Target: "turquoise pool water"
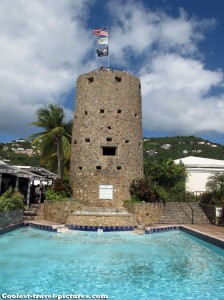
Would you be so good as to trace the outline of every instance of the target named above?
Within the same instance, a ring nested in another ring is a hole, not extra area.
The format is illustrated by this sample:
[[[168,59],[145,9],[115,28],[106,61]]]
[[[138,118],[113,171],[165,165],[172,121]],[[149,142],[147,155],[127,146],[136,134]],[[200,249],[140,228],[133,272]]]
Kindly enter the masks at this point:
[[[178,231],[159,233],[148,235],[136,235],[130,232],[109,233],[81,232],[75,231],[68,234],[59,234],[42,231],[30,228],[22,228],[7,234],[0,236],[0,293],[13,294],[17,293],[22,294],[32,293],[37,294],[58,294],[107,295],[109,299],[126,299],[130,300],[149,299],[170,299],[174,300],[183,299],[224,299],[224,251],[213,246],[207,244]]]

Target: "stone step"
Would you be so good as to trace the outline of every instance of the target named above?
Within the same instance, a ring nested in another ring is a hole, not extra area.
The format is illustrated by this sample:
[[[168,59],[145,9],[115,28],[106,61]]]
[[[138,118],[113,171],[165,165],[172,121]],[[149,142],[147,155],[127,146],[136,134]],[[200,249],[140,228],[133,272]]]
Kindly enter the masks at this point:
[[[57,233],[67,233],[72,232],[72,230],[68,230],[70,229],[66,227],[64,228],[59,228],[57,229]]]
[[[198,203],[177,203],[169,202],[164,205],[164,210],[159,221],[158,220],[158,224],[187,224],[192,223],[192,215],[193,217],[193,222],[196,224],[210,224],[210,223],[207,217],[202,209]]]

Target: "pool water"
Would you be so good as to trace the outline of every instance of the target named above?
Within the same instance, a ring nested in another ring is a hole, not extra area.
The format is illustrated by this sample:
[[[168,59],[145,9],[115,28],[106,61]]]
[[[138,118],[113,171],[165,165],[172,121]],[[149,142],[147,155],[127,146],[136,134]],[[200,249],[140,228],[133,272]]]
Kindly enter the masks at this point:
[[[80,232],[76,231],[65,234],[52,233],[26,227],[0,236],[0,293],[13,294],[17,293],[22,294],[32,293],[39,294],[67,294],[108,295],[108,299],[126,299],[130,300],[149,299],[170,299],[174,300],[183,299],[224,299],[224,251],[194,238],[182,232],[176,231],[143,235],[137,235],[131,232],[106,233],[86,232]]]

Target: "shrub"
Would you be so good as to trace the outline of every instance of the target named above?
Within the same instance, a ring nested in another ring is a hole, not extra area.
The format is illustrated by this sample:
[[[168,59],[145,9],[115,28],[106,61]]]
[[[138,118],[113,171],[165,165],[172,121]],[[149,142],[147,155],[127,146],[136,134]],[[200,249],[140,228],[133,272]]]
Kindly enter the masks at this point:
[[[7,211],[19,209],[23,209],[24,207],[23,199],[23,195],[21,194],[17,191],[15,189],[15,192],[11,186],[0,198],[0,211]]]
[[[144,179],[134,179],[130,186],[130,193],[132,198],[133,196],[135,200],[138,199],[141,201],[150,202],[155,202],[159,201],[159,197],[156,191],[150,184],[148,180]]]
[[[62,201],[65,200],[65,197],[64,197],[53,190],[53,188],[48,188],[45,192],[45,196],[46,200]]]
[[[53,190],[55,193],[64,197],[66,197],[68,198],[72,196],[72,189],[68,178],[59,178],[54,181]]]

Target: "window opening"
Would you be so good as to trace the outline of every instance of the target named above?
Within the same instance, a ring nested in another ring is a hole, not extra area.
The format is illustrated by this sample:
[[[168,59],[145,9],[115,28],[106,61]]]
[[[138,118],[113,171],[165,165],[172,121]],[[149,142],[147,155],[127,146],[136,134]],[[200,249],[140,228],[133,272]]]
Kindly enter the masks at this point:
[[[87,115],[88,115],[88,111],[85,111],[84,114]]]
[[[77,144],[77,142],[78,141],[74,140],[74,144]]]
[[[121,166],[117,166],[117,170],[121,170],[123,168]]]
[[[94,79],[93,77],[89,77],[88,80],[89,83],[91,83],[95,80]]]
[[[98,170],[101,170],[101,166],[96,166],[97,171]]]
[[[106,140],[106,141],[111,142],[112,140],[112,138],[111,137],[107,137]]]
[[[122,80],[122,78],[117,76],[115,76],[115,82],[121,82]]]
[[[79,167],[79,170],[82,170],[82,167]]]
[[[90,142],[90,138],[85,138],[85,142]]]
[[[137,115],[139,114],[135,113],[135,117],[139,116]]]
[[[129,140],[125,140],[125,143],[129,143],[130,141]]]
[[[111,126],[106,127],[109,129],[111,129]]]
[[[100,109],[100,113],[104,113],[106,111],[104,109]]]
[[[122,113],[122,111],[123,110],[119,109],[118,108],[117,113]]]
[[[118,147],[102,147],[102,152],[103,156],[116,156],[117,148]]]

